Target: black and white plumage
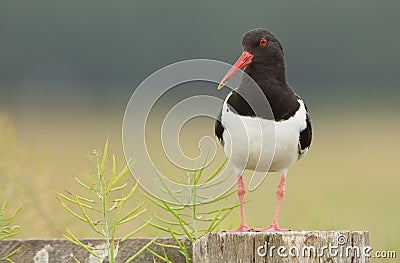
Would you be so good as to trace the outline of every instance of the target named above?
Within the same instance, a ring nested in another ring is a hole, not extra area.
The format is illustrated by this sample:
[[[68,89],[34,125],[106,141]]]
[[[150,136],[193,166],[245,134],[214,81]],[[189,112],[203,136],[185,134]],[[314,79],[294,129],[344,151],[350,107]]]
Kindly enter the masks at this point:
[[[285,69],[282,46],[274,35],[265,29],[257,29],[247,32],[242,39],[243,53],[234,66],[225,76],[218,87],[223,87],[226,82],[237,74],[240,68],[250,77],[243,76],[239,87],[228,94],[218,115],[215,125],[215,134],[224,147],[224,151],[236,169],[239,177],[238,184],[238,192],[241,205],[242,224],[235,231],[248,231],[249,229],[244,219],[243,197],[245,192],[242,177],[243,170],[248,169],[263,172],[279,172],[282,177],[277,193],[278,199],[274,220],[269,228],[257,230],[281,230],[278,225],[278,219],[280,204],[284,194],[284,186],[287,172],[294,163],[306,154],[311,144],[312,134],[311,121],[305,104],[301,98],[297,95],[286,81]]]

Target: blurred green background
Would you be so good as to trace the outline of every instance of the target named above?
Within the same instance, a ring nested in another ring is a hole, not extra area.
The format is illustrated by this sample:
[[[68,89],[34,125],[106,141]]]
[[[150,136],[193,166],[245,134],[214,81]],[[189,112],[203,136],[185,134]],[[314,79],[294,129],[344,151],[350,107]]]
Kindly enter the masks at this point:
[[[370,230],[373,249],[397,249],[400,242],[399,209],[400,193],[399,189],[400,175],[398,171],[400,140],[399,104],[400,36],[398,32],[398,19],[399,1],[243,1],[54,1],[47,0],[22,1],[1,0],[0,8],[0,200],[7,200],[14,208],[21,202],[27,202],[17,221],[23,230],[20,237],[49,237],[60,236],[66,226],[86,236],[85,228],[76,223],[62,210],[55,197],[55,192],[74,186],[70,173],[78,175],[91,170],[85,155],[95,149],[100,149],[109,134],[114,153],[123,161],[121,141],[121,127],[124,110],[134,89],[150,74],[166,65],[187,59],[206,58],[233,63],[241,52],[240,38],[247,30],[260,27],[268,28],[279,38],[284,47],[288,81],[306,101],[312,116],[315,134],[313,144],[308,156],[295,165],[288,175],[287,194],[282,204],[281,225],[293,229],[341,229]],[[267,226],[272,218],[275,202],[275,190],[279,177],[271,174],[256,191],[246,195],[249,226]],[[225,220],[227,228],[239,223],[239,212],[235,211]],[[212,121],[200,125],[206,135],[213,135]],[[206,94],[212,93],[223,98],[227,91],[216,92],[206,89]],[[142,235],[154,235],[155,231],[148,228]]]

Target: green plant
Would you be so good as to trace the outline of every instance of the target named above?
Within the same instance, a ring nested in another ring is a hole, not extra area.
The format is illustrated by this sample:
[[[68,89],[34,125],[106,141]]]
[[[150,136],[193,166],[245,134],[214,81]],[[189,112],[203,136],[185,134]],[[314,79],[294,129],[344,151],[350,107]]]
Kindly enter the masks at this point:
[[[7,200],[8,207],[16,207],[21,203],[25,203],[24,210],[24,217],[18,219],[21,225],[31,224],[30,218],[40,218],[41,224],[37,224],[33,227],[24,228],[24,236],[30,236],[40,235],[43,236],[51,236],[57,234],[55,221],[53,216],[56,212],[54,199],[51,198],[53,193],[48,190],[53,181],[51,177],[49,162],[45,160],[45,154],[37,149],[32,143],[22,143],[16,132],[13,119],[0,111],[0,179],[1,183],[0,190],[0,200]]]
[[[108,258],[108,262],[115,262],[115,258],[118,252],[119,244],[132,236],[144,228],[150,221],[147,222],[124,236],[120,239],[116,239],[116,232],[118,227],[131,221],[138,217],[145,212],[144,203],[139,204],[135,208],[123,213],[122,210],[123,206],[134,194],[138,186],[137,182],[132,189],[127,190],[128,184],[127,182],[122,183],[128,173],[129,169],[127,164],[120,172],[117,172],[116,158],[112,153],[111,160],[112,164],[111,171],[107,171],[109,145],[107,140],[103,152],[100,156],[96,151],[89,155],[89,159],[94,163],[95,169],[95,174],[89,174],[89,182],[85,182],[74,175],[75,180],[88,194],[84,196],[73,193],[67,191],[66,194],[58,193],[58,199],[63,207],[72,215],[79,220],[85,223],[91,228],[93,232],[101,237],[105,239]],[[67,228],[67,233],[62,236],[72,243],[81,247],[97,258],[100,258],[95,252],[96,248],[90,246],[83,243]],[[137,253],[126,261],[129,262],[136,258],[140,253],[151,245],[156,240],[154,239],[148,243]]]
[[[165,184],[161,175],[157,173],[160,183],[160,189],[169,194],[174,199],[176,204],[170,204],[163,200],[158,200],[153,197],[146,195],[149,200],[166,212],[164,216],[154,216],[160,223],[150,223],[150,225],[169,234],[175,241],[176,245],[168,245],[157,243],[156,244],[163,247],[168,247],[178,249],[181,254],[185,256],[186,262],[191,262],[189,255],[184,243],[184,239],[179,239],[179,237],[186,237],[189,241],[193,242],[201,236],[209,232],[217,230],[221,222],[228,216],[231,211],[240,205],[236,204],[226,206],[225,203],[219,204],[237,191],[230,191],[218,197],[212,199],[205,202],[199,202],[205,199],[197,193],[199,186],[203,185],[214,180],[226,163],[226,161],[207,177],[204,167],[194,171],[184,171],[187,192],[183,194],[188,196],[188,202],[184,203],[179,197],[182,193],[178,193],[173,191]],[[166,254],[160,255],[148,249],[156,257],[166,262],[170,262]],[[220,180],[207,187],[215,186],[219,184],[223,184],[225,180]]]
[[[7,203],[4,201],[1,207],[0,214],[0,241],[4,240],[5,239],[13,237],[19,234],[20,232],[20,227],[15,225],[13,225],[14,220],[21,209],[23,205],[22,203],[13,213],[12,213],[10,217],[6,218],[6,211]],[[13,256],[19,252],[21,248],[17,248],[5,256],[1,257],[0,256],[0,261],[2,261],[13,262],[11,258]]]

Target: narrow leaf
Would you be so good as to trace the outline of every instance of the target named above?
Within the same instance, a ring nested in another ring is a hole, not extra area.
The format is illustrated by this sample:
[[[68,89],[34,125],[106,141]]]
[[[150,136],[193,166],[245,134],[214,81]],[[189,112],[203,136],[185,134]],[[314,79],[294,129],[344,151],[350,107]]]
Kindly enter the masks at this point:
[[[196,176],[195,174],[194,185],[198,185],[197,184],[199,181],[202,175],[205,168],[205,166],[207,162],[207,158],[206,157],[202,165],[202,166],[198,171]]]
[[[87,222],[85,218],[79,215],[72,210],[63,202],[57,198],[63,207],[72,215],[84,222]]]
[[[170,231],[171,231],[175,234],[177,235],[181,235],[183,234],[176,231],[170,230],[171,229],[167,228],[161,226],[154,223],[150,223],[148,224],[156,228],[165,232],[170,233]]]
[[[78,203],[74,200],[61,193],[57,193],[58,196],[67,201],[77,205]],[[90,206],[82,203],[82,207],[83,206],[86,208],[92,209],[94,208]]]
[[[155,199],[146,194],[144,194],[146,197],[148,199],[154,204],[163,209],[167,211],[169,211],[168,208],[167,208],[161,203]],[[182,207],[174,207],[174,210],[181,210],[185,208],[185,206],[180,206]]]
[[[219,225],[230,213],[233,209],[231,209],[231,210],[225,213],[224,216],[221,217],[215,225],[210,231],[210,232],[214,230],[215,228],[219,226]]]
[[[157,219],[164,223],[171,225],[176,225],[174,226],[180,225],[180,223],[167,220],[162,218],[158,216],[155,216]]]
[[[142,207],[143,207],[144,203],[143,201],[141,204],[140,204],[136,207],[130,211],[125,215],[123,217],[122,216],[120,220],[124,220],[129,217],[135,213]]]
[[[126,260],[126,263],[128,263],[132,261],[138,256],[145,250],[155,241],[157,237],[155,238],[150,241],[143,247],[132,256]]]
[[[86,221],[91,227],[95,232],[101,234],[101,233],[93,222],[89,217],[81,203],[78,198],[76,198],[77,204],[80,209],[82,214],[86,220]]]
[[[0,261],[2,261],[15,262],[11,260],[11,256],[12,257],[18,253],[21,249],[21,247],[18,247],[18,248],[12,251],[12,252],[5,256],[0,258]]]
[[[184,225],[189,225],[189,223],[182,218],[168,203],[162,200],[161,201],[167,210],[179,220],[183,221],[186,224]]]
[[[111,192],[120,190],[125,188],[125,187],[129,184],[125,183],[123,185],[109,189],[108,192]]]
[[[214,224],[216,223],[218,219],[220,214],[221,214],[223,207],[222,205],[218,212],[214,217],[212,222],[210,224],[207,230],[207,232],[211,232],[214,228]]]
[[[218,175],[225,165],[228,159],[225,159],[225,160],[217,169],[213,174],[204,181],[204,185],[205,184],[211,181],[212,180]]]
[[[230,210],[236,208],[240,206],[241,205],[237,204],[229,207],[225,207],[221,210],[223,211]],[[212,214],[218,212],[219,212],[220,209],[216,209],[218,210],[212,210],[207,212],[201,213],[204,214]]]
[[[156,242],[155,244],[162,247],[176,249],[180,249],[180,247],[176,245],[171,245],[167,244],[159,243]]]
[[[182,244],[170,228],[169,231],[170,229],[170,233],[172,237],[175,241],[178,246],[180,247],[179,251],[187,260],[189,257],[189,255],[188,255],[186,247]]]
[[[141,226],[128,234],[121,239],[121,243],[122,242],[131,237],[140,231],[149,224],[150,224],[151,220],[151,219],[147,221],[145,222],[147,223],[145,223]]]
[[[126,218],[122,220],[122,219],[117,223],[120,225],[121,225],[134,219],[144,213],[147,209],[146,208],[142,210],[136,214],[135,214],[130,217]]]
[[[234,194],[236,194],[236,191],[232,191],[230,192],[229,192],[218,197],[207,202],[202,203],[205,204],[207,204],[214,203],[218,201],[226,198]]]
[[[93,190],[93,188],[89,186],[82,182],[79,178],[74,175],[72,175],[76,182],[84,188],[88,190]]]
[[[24,204],[24,203],[20,204],[19,206],[14,212],[8,220],[10,223],[13,222],[13,221],[18,213],[19,213],[22,208]]]
[[[66,230],[70,236],[63,235],[66,239],[82,248],[97,258],[99,258],[99,256],[95,253],[93,251],[94,248],[88,246],[82,243],[68,228]]]
[[[114,179],[114,180],[111,181],[110,184],[111,187],[116,184],[126,175],[129,170],[129,166],[127,164]]]
[[[104,172],[107,160],[108,148],[109,143],[109,139],[107,138],[104,148],[103,153],[102,161],[101,161],[99,173],[102,175],[104,174]]]
[[[166,255],[165,249],[164,252],[165,257],[164,255],[164,257],[158,254],[154,251],[148,248],[147,247],[147,251],[148,251],[152,254],[157,258],[167,263],[172,263],[168,258]]]

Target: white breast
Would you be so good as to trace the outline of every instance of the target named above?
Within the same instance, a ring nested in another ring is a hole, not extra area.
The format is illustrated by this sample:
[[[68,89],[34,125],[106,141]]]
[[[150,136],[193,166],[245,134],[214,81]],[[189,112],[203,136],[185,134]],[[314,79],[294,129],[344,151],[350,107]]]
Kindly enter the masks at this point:
[[[299,99],[300,106],[295,115],[286,120],[276,122],[273,120],[269,120],[252,117],[238,115],[229,110],[227,103],[228,95],[223,106],[221,120],[224,127],[223,137],[225,153],[239,172],[248,169],[263,172],[285,172],[292,166],[299,156],[299,139],[300,131],[306,128],[306,110],[303,101]]]

